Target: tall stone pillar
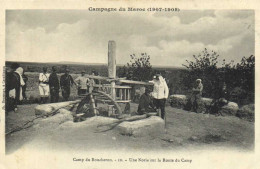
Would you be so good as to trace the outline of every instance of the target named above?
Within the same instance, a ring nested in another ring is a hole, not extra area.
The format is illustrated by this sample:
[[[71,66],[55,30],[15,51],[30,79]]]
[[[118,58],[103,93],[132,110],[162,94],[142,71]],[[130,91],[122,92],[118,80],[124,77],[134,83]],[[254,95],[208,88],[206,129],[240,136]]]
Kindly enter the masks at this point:
[[[115,79],[116,77],[116,45],[115,41],[109,41],[108,44],[108,77],[111,78]],[[115,81],[111,82],[111,88],[112,86],[111,95],[114,100],[116,98],[115,85]]]

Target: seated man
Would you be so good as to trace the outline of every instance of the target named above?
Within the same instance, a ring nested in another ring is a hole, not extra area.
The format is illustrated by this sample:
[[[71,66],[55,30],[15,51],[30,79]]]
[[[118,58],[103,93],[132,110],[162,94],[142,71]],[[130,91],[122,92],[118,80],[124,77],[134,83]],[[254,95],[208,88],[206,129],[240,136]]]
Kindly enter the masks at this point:
[[[154,107],[151,96],[150,97],[151,90],[147,88],[146,87],[145,92],[140,98],[138,109],[137,111],[139,115],[142,115],[146,113],[152,112],[156,112],[156,109]]]

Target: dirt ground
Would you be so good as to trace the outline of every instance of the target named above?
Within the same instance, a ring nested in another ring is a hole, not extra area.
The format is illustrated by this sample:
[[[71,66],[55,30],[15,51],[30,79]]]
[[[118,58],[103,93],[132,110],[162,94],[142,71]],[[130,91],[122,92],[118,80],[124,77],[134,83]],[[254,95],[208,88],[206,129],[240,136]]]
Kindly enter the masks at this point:
[[[188,112],[168,106],[166,108],[167,114],[166,133],[158,133],[158,136],[137,137],[121,135],[113,129],[105,132],[96,132],[95,127],[72,127],[68,130],[56,130],[54,126],[47,126],[43,129],[35,126],[16,132],[6,136],[6,153],[10,154],[22,148],[27,147],[38,149],[73,150],[89,151],[92,150],[119,150],[147,151],[162,150],[162,151],[202,149],[235,149],[241,151],[254,151],[254,123],[240,119],[236,117],[227,116],[223,117],[215,117],[214,115],[202,114],[197,114],[192,112]],[[10,112],[6,117],[6,133],[17,126],[21,126],[25,122],[34,118],[34,108],[37,104],[32,104],[30,105],[20,105],[17,112]],[[131,110],[135,110],[137,108],[137,104],[131,104]],[[41,129],[46,131],[40,131]]]

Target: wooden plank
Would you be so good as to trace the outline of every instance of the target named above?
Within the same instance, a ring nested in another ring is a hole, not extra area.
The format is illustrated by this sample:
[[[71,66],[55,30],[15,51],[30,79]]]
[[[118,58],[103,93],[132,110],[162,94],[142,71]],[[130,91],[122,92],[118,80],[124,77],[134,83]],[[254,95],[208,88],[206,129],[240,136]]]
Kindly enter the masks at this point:
[[[87,77],[93,79],[101,80],[112,81],[118,81],[122,83],[131,84],[147,85],[153,85],[153,83],[147,82],[138,81],[128,80],[125,78],[112,78],[101,76],[85,75]],[[100,85],[96,85],[94,86],[100,87],[103,85],[98,86]]]
[[[126,80],[120,79],[122,80],[118,80],[119,82],[129,84],[133,84],[146,85],[151,85],[152,87],[153,83],[148,82],[134,81],[130,80]]]
[[[123,89],[119,89],[119,95],[121,101],[123,98]]]
[[[130,100],[117,100],[114,102],[121,103],[127,103],[132,101]]]
[[[130,98],[131,94],[130,89],[126,89],[128,90],[128,100],[132,99]]]
[[[127,100],[126,93],[126,89],[124,89],[124,100]]]
[[[115,88],[122,89],[131,89],[133,87],[127,86],[117,86],[119,85],[115,86]]]
[[[103,80],[108,81],[113,81],[126,80],[126,77],[121,78],[115,77],[117,78],[111,78],[103,76],[99,76],[91,75],[86,74],[85,76],[91,79]]]
[[[113,101],[109,100],[101,99],[95,99],[98,101],[106,103],[111,103]]]

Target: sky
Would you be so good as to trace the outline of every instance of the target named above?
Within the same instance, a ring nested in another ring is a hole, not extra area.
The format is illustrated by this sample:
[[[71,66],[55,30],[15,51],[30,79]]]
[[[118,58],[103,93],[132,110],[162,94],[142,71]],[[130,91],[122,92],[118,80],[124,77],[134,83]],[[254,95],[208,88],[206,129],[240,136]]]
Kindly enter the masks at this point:
[[[45,62],[61,62],[65,61],[87,63],[107,63],[108,41],[113,39],[116,43],[116,49],[117,63],[122,64],[126,64],[130,59],[131,54],[139,55],[146,52],[151,58],[151,64],[155,66],[162,66],[181,67],[188,60],[192,60],[194,55],[199,55],[206,47],[209,51],[214,50],[220,55],[220,60],[222,60],[239,62],[243,56],[247,57],[254,54],[254,25],[255,19],[253,10],[185,10],[178,12],[104,12],[92,12],[85,10],[8,10],[6,13],[6,61]]]

